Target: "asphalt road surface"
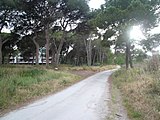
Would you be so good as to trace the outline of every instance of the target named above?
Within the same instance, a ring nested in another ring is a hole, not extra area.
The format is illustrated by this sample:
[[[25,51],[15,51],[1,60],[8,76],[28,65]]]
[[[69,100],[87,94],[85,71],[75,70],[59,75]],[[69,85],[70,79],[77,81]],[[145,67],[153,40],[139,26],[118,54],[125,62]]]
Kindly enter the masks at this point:
[[[110,76],[113,71],[105,71],[98,73],[66,89],[58,93],[42,99],[35,102],[31,104],[9,113],[0,118],[0,120],[101,120],[105,119],[106,116],[108,112],[107,102],[110,98],[109,89],[108,77]]]

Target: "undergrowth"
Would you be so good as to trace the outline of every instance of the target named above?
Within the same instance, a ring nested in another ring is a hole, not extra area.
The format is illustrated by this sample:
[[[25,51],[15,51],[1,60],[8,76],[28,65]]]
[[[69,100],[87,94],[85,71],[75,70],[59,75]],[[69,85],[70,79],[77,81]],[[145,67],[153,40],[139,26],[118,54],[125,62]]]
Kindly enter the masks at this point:
[[[79,80],[80,80],[80,77],[63,71],[63,72],[51,70],[29,66],[17,66],[19,67],[14,66],[10,66],[6,67],[7,66],[1,66],[0,69],[0,113],[1,115],[3,111],[9,108],[13,107],[17,105],[29,101],[27,100],[31,100],[40,96],[43,96],[47,94],[55,92],[61,89],[74,83]]]
[[[145,70],[141,67],[142,68],[136,68],[127,70],[123,69],[120,70],[116,72],[112,75],[113,83],[115,85],[121,90],[123,97],[124,104],[128,111],[128,114],[131,119],[132,120],[160,120],[160,75],[160,71],[154,72],[152,72],[152,73]]]
[[[63,67],[63,69],[70,70],[77,70],[75,71],[81,70],[85,70],[96,71],[94,72],[98,71],[102,71],[107,70],[114,69],[118,66],[114,65],[108,65],[104,66],[81,66],[67,67]]]
[[[21,65],[3,65],[1,66],[0,67],[0,115],[2,115],[6,110],[6,113],[8,109],[15,108],[20,105],[26,103],[27,103],[42,96],[43,96],[56,92],[69,86],[79,81],[82,77],[72,74],[66,71],[80,70],[84,70],[99,71],[111,69],[117,67],[115,66],[100,66],[89,67],[85,66],[79,67],[64,66],[60,66],[57,70],[53,70],[51,66],[50,69],[45,69],[45,66],[41,66]]]

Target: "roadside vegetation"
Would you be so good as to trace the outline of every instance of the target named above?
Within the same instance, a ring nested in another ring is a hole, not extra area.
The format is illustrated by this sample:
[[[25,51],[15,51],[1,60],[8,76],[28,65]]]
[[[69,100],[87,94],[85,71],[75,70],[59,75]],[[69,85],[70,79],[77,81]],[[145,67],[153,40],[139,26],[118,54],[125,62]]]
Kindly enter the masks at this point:
[[[120,90],[115,86],[117,85],[112,84],[112,76],[109,77],[110,88],[110,92],[111,94],[110,99],[108,103],[109,110],[109,114],[107,115],[106,120],[119,120],[117,119],[125,120],[129,120],[127,113],[123,104],[122,97],[120,93]]]
[[[72,71],[79,71],[84,70],[85,71],[86,70],[98,72],[98,71],[102,71],[106,70],[115,69],[116,67],[116,65],[108,65],[94,66],[73,66],[75,67],[71,66],[70,67],[66,66],[63,66],[62,64],[62,69],[60,66],[60,69]]]
[[[0,115],[6,111],[10,110],[8,109],[13,109],[17,107],[37,99],[44,96],[54,93],[63,89],[81,80],[86,76],[79,74],[75,74],[71,71],[77,71],[81,70],[92,71],[92,75],[93,74],[99,71],[111,69],[116,67],[116,66],[90,67],[85,66],[81,67],[71,67],[62,65],[57,71],[52,69],[46,69],[45,67],[41,66],[18,65],[17,65],[5,65],[0,67]]]
[[[53,93],[82,79],[84,71],[94,71],[90,75],[99,71],[113,68],[116,66],[102,66],[106,64],[110,65],[114,64],[123,65],[125,64],[126,70],[123,69],[114,73],[112,77],[114,85],[120,89],[124,97],[124,102],[129,111],[128,113],[131,118],[138,120],[159,120],[160,106],[160,78],[158,65],[153,62],[147,67],[138,66],[133,69],[128,69],[134,67],[134,62],[141,62],[148,57],[146,53],[151,51],[153,55],[160,54],[156,51],[155,51],[160,44],[160,33],[152,33],[157,26],[159,26],[160,14],[160,0],[105,0],[105,3],[98,9],[91,9],[88,4],[89,0],[0,0],[0,82],[0,112],[7,109],[38,97]],[[8,66],[8,64],[32,64],[32,66]],[[39,68],[39,64],[46,65]],[[87,67],[82,65],[92,66],[96,67]],[[77,71],[83,73],[83,74],[77,74]],[[73,66],[83,66],[81,67],[71,67]],[[61,65],[66,64],[71,66]],[[70,73],[66,71],[71,71]]]
[[[125,70],[127,69],[122,69],[116,72],[112,75],[113,84],[118,88],[119,88],[123,97],[123,102],[128,112],[128,116],[129,116],[131,120],[160,120],[160,76],[160,71],[158,70],[153,70],[154,68],[154,66],[151,67],[153,68],[152,70],[149,66],[151,65],[141,65],[137,67],[136,67],[133,69]]]
[[[14,66],[11,66],[7,67],[0,67],[0,112],[4,111],[5,109],[13,107],[23,103],[37,98],[38,97],[46,95],[50,93],[53,93],[70,85],[78,81],[82,77],[75,75],[74,75],[68,72],[62,71],[55,71],[50,69],[46,69],[38,67],[39,68],[32,66],[17,66],[19,67]]]

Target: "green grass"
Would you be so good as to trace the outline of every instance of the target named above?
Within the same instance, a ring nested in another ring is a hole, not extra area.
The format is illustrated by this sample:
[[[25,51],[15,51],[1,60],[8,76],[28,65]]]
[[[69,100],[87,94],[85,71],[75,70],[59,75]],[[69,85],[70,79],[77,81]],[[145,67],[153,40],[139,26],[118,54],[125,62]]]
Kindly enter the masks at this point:
[[[21,67],[23,66],[18,67],[12,66],[6,67],[2,66],[1,68],[0,66],[0,112],[1,112],[6,109],[10,108],[17,105],[28,101],[29,100],[51,93],[55,92],[68,86],[74,83],[79,80],[80,80],[80,77],[69,73],[68,72],[60,71],[49,70],[41,68],[32,67],[32,66],[27,67],[27,66]]]
[[[111,94],[111,98],[108,104],[109,108],[109,113],[106,118],[106,120],[115,120],[117,116],[115,115],[118,113],[119,113],[120,106],[121,102],[119,97],[120,95],[119,90],[113,85],[112,84],[110,90]],[[111,79],[110,77],[109,79]]]
[[[136,110],[132,105],[128,99],[126,98],[124,101],[125,107],[127,108],[128,112],[128,116],[135,120],[142,120],[143,118],[143,117],[141,112]]]
[[[159,95],[160,89],[160,84],[159,80],[160,76],[160,71],[154,74],[144,70],[141,68],[135,68],[128,70],[122,69],[116,72],[112,75],[113,83],[115,85],[119,88],[123,96],[123,99],[125,107],[127,108],[128,114],[131,120],[159,120],[160,118],[160,94]]]

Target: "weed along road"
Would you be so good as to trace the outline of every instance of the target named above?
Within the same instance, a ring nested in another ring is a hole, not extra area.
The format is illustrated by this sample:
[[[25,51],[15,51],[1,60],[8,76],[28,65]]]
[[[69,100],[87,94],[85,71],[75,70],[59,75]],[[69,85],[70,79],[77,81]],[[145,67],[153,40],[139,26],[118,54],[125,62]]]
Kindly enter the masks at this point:
[[[107,101],[108,100],[110,96],[109,91],[108,76],[109,77],[113,71],[104,71],[99,73],[98,73],[70,87],[58,93],[42,99],[35,102],[31,104],[9,113],[0,118],[0,120],[101,120],[105,119],[108,109],[106,100]]]

